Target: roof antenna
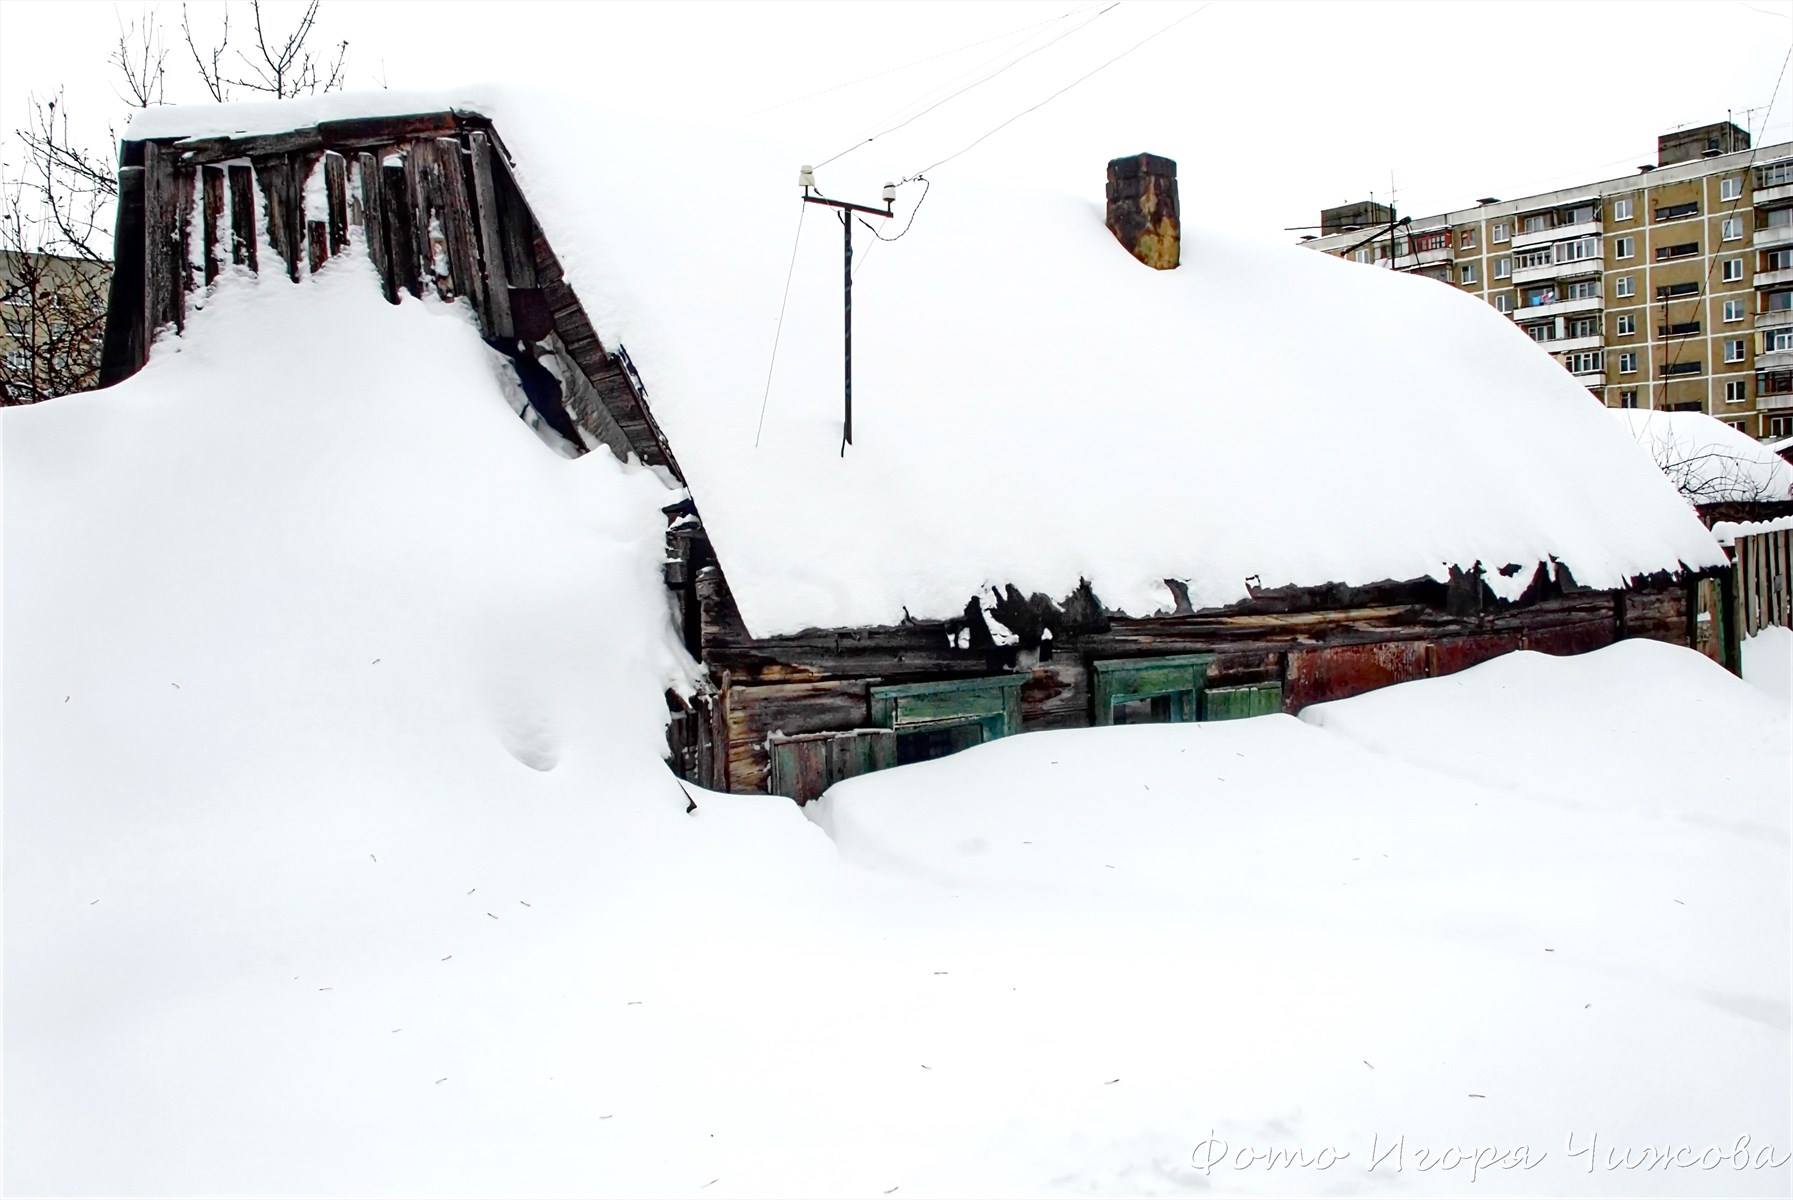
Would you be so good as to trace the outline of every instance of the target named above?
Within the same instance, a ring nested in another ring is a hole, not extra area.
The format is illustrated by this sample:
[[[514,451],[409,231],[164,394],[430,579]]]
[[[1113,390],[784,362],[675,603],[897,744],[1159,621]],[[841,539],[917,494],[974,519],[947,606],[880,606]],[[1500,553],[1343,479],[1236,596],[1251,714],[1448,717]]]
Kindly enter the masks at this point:
[[[799,183],[803,191],[802,201],[836,208],[843,227],[844,268],[843,276],[844,352],[844,405],[843,436],[840,453],[843,458],[847,445],[853,441],[852,426],[852,213],[860,213],[882,218],[892,217],[896,190],[895,183],[887,182],[882,187],[883,209],[826,198],[816,190],[814,167],[804,164],[800,168]]]

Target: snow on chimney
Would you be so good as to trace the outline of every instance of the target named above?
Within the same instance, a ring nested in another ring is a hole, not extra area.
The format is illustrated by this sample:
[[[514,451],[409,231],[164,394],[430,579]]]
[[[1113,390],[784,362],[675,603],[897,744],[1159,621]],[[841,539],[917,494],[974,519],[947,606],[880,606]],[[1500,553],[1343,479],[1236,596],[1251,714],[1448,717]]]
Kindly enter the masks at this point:
[[[1147,153],[1110,160],[1107,166],[1106,201],[1106,226],[1135,258],[1154,269],[1167,270],[1180,265],[1180,223],[1176,163],[1171,159]]]

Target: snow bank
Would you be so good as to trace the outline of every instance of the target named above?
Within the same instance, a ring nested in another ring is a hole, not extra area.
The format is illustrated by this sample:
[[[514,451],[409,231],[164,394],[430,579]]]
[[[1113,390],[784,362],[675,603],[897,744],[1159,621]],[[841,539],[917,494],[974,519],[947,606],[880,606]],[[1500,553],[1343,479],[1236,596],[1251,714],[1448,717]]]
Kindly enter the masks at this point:
[[[1793,700],[1793,631],[1781,626],[1769,626],[1742,642],[1742,669],[1745,680],[1786,704]]]
[[[1770,448],[1720,420],[1704,413],[1611,409],[1650,458],[1692,504],[1793,499],[1793,469]]]
[[[1718,564],[1719,551],[1566,373],[1498,313],[1463,293],[1297,249],[1251,246],[1204,227],[1199,187],[1186,187],[1181,269],[1152,273],[1119,248],[1102,224],[1103,161],[1089,161],[1083,195],[1039,194],[1017,180],[983,189],[944,167],[919,211],[920,184],[905,185],[887,247],[855,225],[855,444],[841,457],[841,238],[833,211],[801,206],[794,177],[808,150],[598,111],[579,101],[497,92],[443,98],[494,117],[528,195],[603,337],[628,347],[695,494],[747,625],[756,635],[954,614],[987,583],[1064,596],[1086,577],[1108,604],[1141,614],[1172,603],[1163,579],[1184,579],[1199,606],[1241,600],[1248,586],[1445,577],[1451,565],[1525,568],[1488,582],[1513,595],[1554,555],[1584,584],[1613,587],[1639,572]],[[872,199],[888,162],[878,147],[817,175],[828,194]],[[137,135],[275,122],[260,108],[246,116],[156,111],[138,119]],[[792,289],[768,391],[768,371],[800,217]],[[292,107],[292,125],[320,115],[310,103]]]

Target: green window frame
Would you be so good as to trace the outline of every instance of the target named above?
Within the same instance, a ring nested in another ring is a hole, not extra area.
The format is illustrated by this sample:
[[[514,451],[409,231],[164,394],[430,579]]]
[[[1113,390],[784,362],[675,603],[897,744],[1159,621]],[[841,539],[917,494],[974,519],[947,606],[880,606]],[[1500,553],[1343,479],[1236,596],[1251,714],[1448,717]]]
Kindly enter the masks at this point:
[[[875,686],[870,689],[870,723],[893,731],[897,734],[896,763],[925,760],[1020,732],[1021,720],[1020,687],[1031,675],[1021,673],[926,683]]]
[[[1199,700],[1207,674],[1215,658],[1212,654],[1127,659],[1099,660],[1093,663],[1094,681],[1092,689],[1093,719],[1095,726],[1114,725],[1117,707],[1140,701],[1151,701],[1154,717],[1161,721],[1188,722],[1198,720]]]
[[[896,735],[889,729],[877,728],[790,735],[775,732],[767,740],[769,759],[768,791],[804,804],[816,798],[838,781],[896,765]]]

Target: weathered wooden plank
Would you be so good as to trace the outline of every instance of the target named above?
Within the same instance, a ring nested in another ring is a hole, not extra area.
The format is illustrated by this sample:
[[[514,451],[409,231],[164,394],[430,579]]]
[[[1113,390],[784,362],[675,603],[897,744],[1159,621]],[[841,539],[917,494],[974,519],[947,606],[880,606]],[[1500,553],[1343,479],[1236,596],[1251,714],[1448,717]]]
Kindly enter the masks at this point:
[[[202,231],[204,240],[203,259],[204,282],[209,286],[215,281],[221,269],[220,242],[222,231],[227,228],[225,171],[217,166],[200,167],[203,216]]]
[[[769,767],[766,743],[774,732],[790,735],[850,729],[867,726],[869,713],[868,683],[857,681],[741,688],[730,686],[725,691],[728,785],[733,792],[766,790]]]
[[[259,236],[256,226],[253,194],[254,184],[252,167],[234,163],[226,168],[230,194],[231,228],[231,255],[233,264],[247,266],[251,272],[258,272],[258,248]]]
[[[439,137],[434,142],[434,186],[439,202],[439,213],[455,294],[468,298],[484,319],[489,310],[482,285],[474,224],[474,216],[466,182],[467,170],[459,140],[452,137]],[[495,336],[488,325],[486,329],[487,336]]]
[[[500,249],[505,272],[513,288],[534,289],[538,287],[535,246],[541,232],[512,174],[506,157],[494,139],[492,160],[494,189],[500,230]]]
[[[157,143],[151,142],[144,145],[144,281],[146,300],[146,326],[144,343],[147,350],[162,326],[177,322],[183,299],[176,260],[179,245],[178,224],[179,209],[173,156]]]
[[[285,266],[289,278],[296,282],[300,279],[304,238],[302,230],[302,209],[295,161],[283,155],[256,159],[253,164],[257,181],[261,186],[268,239]]]
[[[410,228],[422,283],[435,287],[440,295],[445,289],[444,271],[445,248],[438,243],[431,218],[439,203],[436,196],[433,142],[425,140],[411,143],[404,147],[403,162],[404,194],[410,217]]]
[[[422,297],[422,272],[417,256],[417,243],[412,226],[414,208],[408,197],[407,172],[402,163],[393,163],[389,156],[382,160],[381,181],[387,253],[391,266],[395,287],[408,291],[415,297]]]
[[[307,222],[307,243],[309,270],[313,273],[319,270],[331,255],[328,227],[328,223],[323,220],[312,220]]]
[[[491,142],[484,132],[475,130],[469,135],[474,201],[476,211],[482,276],[483,320],[489,336],[508,339],[517,335],[512,318],[510,299],[510,278],[505,264],[504,241],[493,171]]]
[[[1616,631],[1612,620],[1594,620],[1568,624],[1545,626],[1527,629],[1525,633],[1525,649],[1555,655],[1570,655],[1583,653],[1609,645],[1615,640]]]
[[[332,150],[324,153],[322,165],[325,172],[326,216],[328,227],[328,247],[330,255],[340,253],[348,248],[350,219],[348,195],[348,162],[341,153]]]
[[[323,122],[315,126],[272,134],[188,139],[175,146],[189,164],[218,163],[239,158],[296,153],[315,153],[330,147],[340,150],[358,149],[410,138],[431,137],[455,132],[465,123],[483,123],[448,111],[389,117],[361,118]]]
[[[386,228],[386,206],[379,152],[360,152],[357,157],[357,166],[360,179],[361,203],[365,243],[369,257],[380,277],[384,295],[389,302],[397,303],[397,290]]]
[[[134,374],[145,362],[147,322],[145,284],[146,258],[144,215],[145,168],[141,165],[120,165],[117,176],[118,214],[114,231],[114,269],[110,283],[99,380],[100,387],[110,386]]]
[[[176,165],[174,169],[175,235],[173,248],[175,263],[173,308],[176,329],[184,332],[186,309],[186,293],[195,287],[192,266],[193,209],[196,197],[196,168]]]

